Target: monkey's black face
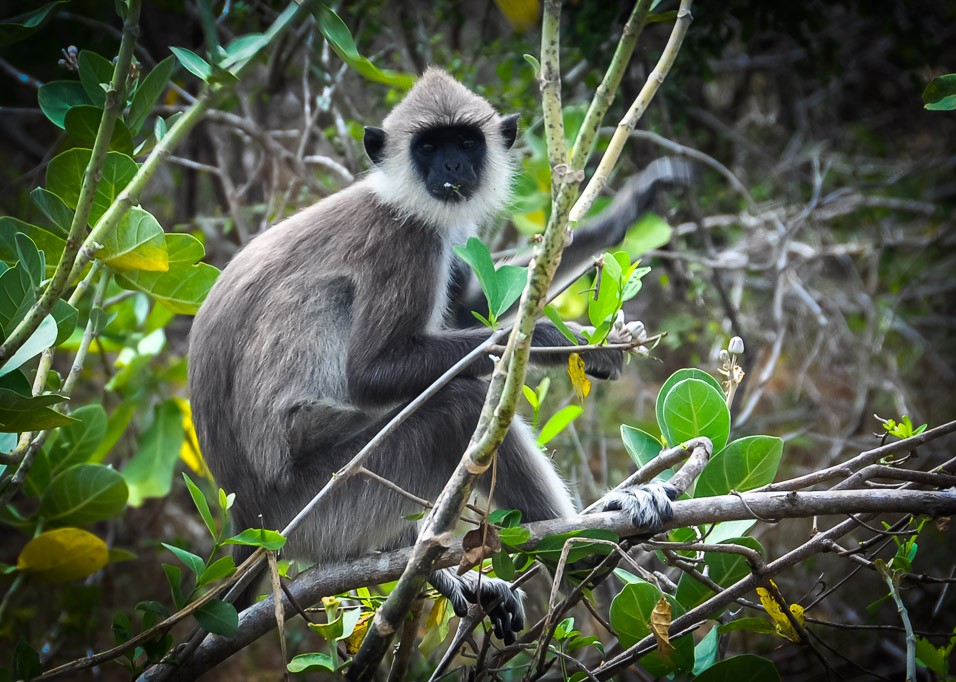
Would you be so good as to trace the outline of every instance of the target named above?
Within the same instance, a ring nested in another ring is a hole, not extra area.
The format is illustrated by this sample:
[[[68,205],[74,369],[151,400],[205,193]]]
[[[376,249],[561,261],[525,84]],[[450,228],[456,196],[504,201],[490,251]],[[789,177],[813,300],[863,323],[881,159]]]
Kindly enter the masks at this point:
[[[430,128],[417,133],[412,138],[410,149],[413,166],[430,195],[442,201],[458,202],[469,199],[479,187],[486,156],[486,141],[479,127],[467,125],[456,125]]]

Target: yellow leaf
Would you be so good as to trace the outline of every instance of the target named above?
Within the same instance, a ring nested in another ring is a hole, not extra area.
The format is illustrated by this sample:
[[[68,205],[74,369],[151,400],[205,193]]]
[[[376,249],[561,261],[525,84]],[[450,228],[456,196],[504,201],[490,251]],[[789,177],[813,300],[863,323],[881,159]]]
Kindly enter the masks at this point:
[[[536,0],[495,0],[495,3],[510,24],[518,31],[525,31],[537,25],[540,15],[540,3]]]
[[[672,610],[670,605],[664,596],[661,596],[651,613],[650,618],[650,623],[651,629],[657,643],[659,653],[662,657],[667,658],[676,650],[670,642],[668,632],[672,618]]]
[[[568,363],[568,373],[572,383],[575,393],[579,400],[583,400],[589,395],[591,388],[591,384],[585,373],[585,364],[579,353],[570,353]]]
[[[105,542],[98,537],[82,529],[68,527],[45,532],[34,538],[22,549],[17,561],[18,570],[30,576],[36,583],[62,583],[84,578],[96,572],[109,562],[109,553]]]
[[[774,623],[776,632],[781,636],[793,642],[800,642],[801,638],[784,612],[782,606],[776,599],[770,591],[762,587],[757,587],[756,590],[761,603]],[[803,607],[793,603],[790,607],[790,611],[801,626],[803,625]],[[770,581],[771,586],[777,587],[774,582]]]
[[[200,450],[197,436],[191,416],[191,407],[188,401],[181,398],[173,398],[183,414],[182,424],[185,436],[180,452],[180,458],[193,472],[212,481],[212,476],[205,463]]]
[[[372,619],[375,614],[374,610],[361,615],[351,635],[345,639],[346,652],[350,655],[355,655],[359,650],[366,634],[372,622]]]

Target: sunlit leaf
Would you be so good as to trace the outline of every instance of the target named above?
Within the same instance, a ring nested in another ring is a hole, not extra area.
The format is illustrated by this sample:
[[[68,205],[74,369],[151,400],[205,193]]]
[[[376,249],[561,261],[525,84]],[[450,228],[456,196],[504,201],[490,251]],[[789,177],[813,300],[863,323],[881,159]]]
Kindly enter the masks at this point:
[[[579,353],[570,353],[568,361],[568,373],[571,380],[574,391],[579,400],[583,400],[590,394],[591,384],[585,373],[585,364]]]
[[[28,542],[18,556],[17,569],[30,576],[32,580],[41,583],[60,583],[81,579],[93,574],[107,564],[109,555],[105,542],[93,534],[78,528],[62,528],[42,533]]]
[[[47,188],[59,196],[71,208],[76,209],[83,176],[91,156],[91,149],[75,148],[66,151],[53,158],[48,165],[46,176]],[[105,212],[137,172],[138,166],[134,160],[125,154],[109,151],[105,158],[101,180],[94,195],[89,224],[95,223]]]
[[[133,206],[103,241],[101,250],[97,252],[97,256],[106,262],[113,270],[138,270],[164,272],[169,269],[169,264],[164,231],[154,216],[141,208]]]

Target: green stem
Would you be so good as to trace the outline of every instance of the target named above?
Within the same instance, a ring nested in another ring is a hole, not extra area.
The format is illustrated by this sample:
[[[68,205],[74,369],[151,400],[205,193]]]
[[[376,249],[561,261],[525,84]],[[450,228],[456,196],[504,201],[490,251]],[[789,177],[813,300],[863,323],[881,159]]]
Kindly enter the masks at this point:
[[[692,19],[691,10],[692,0],[681,0],[675,24],[661,57],[625,116],[620,122],[594,174],[571,211],[569,220],[574,224],[580,221],[605,185],[611,172],[618,160],[628,138],[666,77],[674,63]]]
[[[560,68],[560,30],[561,0],[546,0],[544,4],[541,45],[541,69],[539,75],[539,85],[542,97],[542,108],[549,161],[552,171],[552,189],[556,188],[560,180],[559,166],[566,164],[566,146],[563,122]]]
[[[115,123],[125,105],[126,87],[135,45],[139,32],[140,0],[129,0],[128,12],[124,24],[120,48],[110,85],[106,92],[105,105],[89,161],[83,175],[78,201],[63,253],[52,278],[40,297],[0,347],[0,364],[10,358],[35,331],[74,278],[74,263],[80,250],[81,238],[88,223],[96,191],[102,177],[102,172]]]
[[[626,68],[630,61],[638,39],[646,24],[652,0],[638,0],[622,30],[622,34],[608,69],[591,102],[571,150],[568,163],[572,169],[582,169],[591,150],[594,139],[608,109],[613,102]]]

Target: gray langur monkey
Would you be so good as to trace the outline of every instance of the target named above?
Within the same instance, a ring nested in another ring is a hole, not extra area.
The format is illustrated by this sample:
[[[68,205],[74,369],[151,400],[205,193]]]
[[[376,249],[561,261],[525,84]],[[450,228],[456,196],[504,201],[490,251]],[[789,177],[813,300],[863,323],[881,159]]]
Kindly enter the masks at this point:
[[[429,69],[378,128],[366,128],[365,148],[374,166],[364,179],[285,220],[249,242],[226,267],[195,318],[190,337],[189,386],[193,417],[203,455],[218,483],[237,495],[232,518],[239,529],[260,525],[281,529],[399,409],[489,336],[487,329],[455,327],[465,303],[450,301],[450,295],[463,293],[466,269],[452,251],[505,207],[515,165],[509,153],[517,135],[517,115],[502,117],[488,103],[439,69]],[[477,423],[493,362],[486,356],[473,363],[401,425],[371,455],[364,466],[420,498],[435,500],[458,462]],[[339,486],[289,538],[284,550],[288,556],[326,564],[415,543],[418,525],[402,518],[418,510],[414,502],[360,475]],[[526,522],[574,515],[575,511],[566,487],[519,417],[500,446],[493,500],[497,507],[519,509]],[[510,642],[525,623],[521,600],[504,581],[438,570],[430,580],[462,616],[470,603],[489,604],[496,634]],[[670,488],[653,484],[607,497],[604,508],[628,510],[637,525],[656,528],[670,516]],[[623,236],[623,215],[581,233],[578,262]],[[621,351],[584,352],[587,373],[596,378],[616,379],[624,361]],[[679,165],[642,174],[641,197],[658,182],[679,182],[684,170]],[[537,346],[569,345],[551,323],[539,322],[531,341]],[[566,353],[533,355],[541,365],[565,364]],[[485,476],[478,487],[487,494],[490,480]],[[239,548],[237,559],[248,557],[249,548]]]

